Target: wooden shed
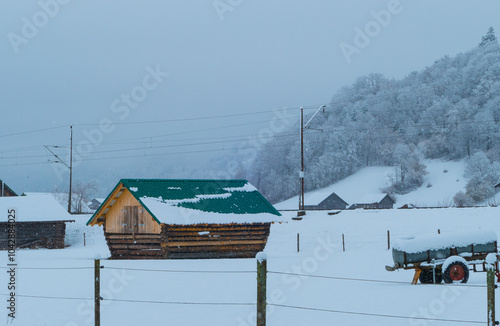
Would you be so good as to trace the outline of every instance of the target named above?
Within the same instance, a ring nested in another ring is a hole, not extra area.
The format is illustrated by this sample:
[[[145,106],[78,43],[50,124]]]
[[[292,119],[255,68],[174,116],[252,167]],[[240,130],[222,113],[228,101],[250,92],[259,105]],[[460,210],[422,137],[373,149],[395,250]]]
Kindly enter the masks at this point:
[[[50,195],[45,196],[33,196],[4,197],[0,198],[0,211],[3,212],[0,216],[0,250],[4,250],[9,249],[9,229],[13,226],[15,230],[15,248],[44,248],[57,249],[65,247],[66,222],[74,222],[64,208]],[[9,223],[7,211],[15,209],[15,223]]]
[[[266,244],[272,222],[282,221],[280,213],[251,185],[245,180],[170,180],[148,179],[122,179],[104,201],[87,223],[92,226],[97,225],[103,226],[105,237],[113,259],[184,259],[207,258],[246,258],[255,257],[256,253],[263,250]]]

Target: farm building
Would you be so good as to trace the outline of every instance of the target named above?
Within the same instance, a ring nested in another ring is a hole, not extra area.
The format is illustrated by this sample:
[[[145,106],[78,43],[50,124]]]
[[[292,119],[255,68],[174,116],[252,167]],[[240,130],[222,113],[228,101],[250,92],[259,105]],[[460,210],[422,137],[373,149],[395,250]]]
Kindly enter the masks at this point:
[[[0,181],[0,197],[7,197],[18,196],[10,187],[1,180]]]
[[[0,211],[2,212],[0,219],[0,249],[4,250],[8,248],[8,243],[9,225],[7,212],[12,209],[15,209],[15,216],[16,248],[49,248],[51,249],[64,248],[65,244],[66,223],[70,222],[74,222],[64,208],[50,195],[31,197],[27,196],[7,197],[0,198]]]
[[[87,204],[88,208],[94,212],[96,211],[103,202],[106,199],[104,198],[94,198],[89,202]]]
[[[280,213],[251,185],[245,180],[169,180],[147,179],[122,179],[86,224],[91,226],[98,225],[103,226],[106,240],[113,258],[132,259],[130,258],[169,259],[198,258],[246,258],[255,257],[256,253],[263,250],[266,244],[272,222],[282,221]]]
[[[312,202],[305,200],[305,202],[311,205],[304,205],[304,209],[309,210],[319,210],[340,209],[342,210],[347,208],[348,203],[346,202],[335,193],[333,192],[325,198],[322,196],[315,196],[318,198],[306,198],[315,201]]]
[[[360,208],[367,209],[392,209],[395,202],[393,198],[388,194],[384,194],[369,194],[362,197],[360,203],[355,203],[348,208],[351,209],[356,209]]]

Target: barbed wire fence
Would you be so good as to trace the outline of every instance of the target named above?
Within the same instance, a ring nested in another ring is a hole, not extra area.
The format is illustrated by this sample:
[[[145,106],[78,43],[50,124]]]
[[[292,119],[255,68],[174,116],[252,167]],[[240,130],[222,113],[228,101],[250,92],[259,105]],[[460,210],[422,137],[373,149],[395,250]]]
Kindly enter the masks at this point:
[[[331,275],[324,275],[301,273],[294,273],[285,271],[273,270],[268,271],[266,266],[264,271],[259,271],[263,262],[258,260],[258,270],[204,270],[136,268],[109,266],[103,265],[100,260],[96,258],[94,266],[60,267],[18,267],[19,270],[59,271],[94,270],[95,278],[95,293],[94,297],[35,295],[20,292],[16,297],[43,300],[77,300],[94,301],[96,310],[94,325],[100,325],[100,302],[112,302],[124,304],[134,303],[157,305],[215,306],[244,306],[253,307],[259,310],[259,299],[257,295],[257,302],[193,301],[157,300],[148,300],[133,297],[125,298],[103,298],[100,294],[100,270],[134,271],[139,273],[160,274],[178,273],[183,274],[207,274],[260,275],[265,276],[264,291],[267,284],[267,274],[274,275],[285,275],[301,277],[307,277],[322,280],[326,283],[333,280],[343,282],[381,283],[388,284],[409,285],[409,282],[346,277]],[[258,321],[257,325],[265,325],[265,307],[269,306],[289,310],[299,310],[320,313],[325,313],[371,317],[379,319],[421,320],[450,324],[481,324],[488,325],[487,321],[458,318],[454,319],[421,317],[417,316],[406,316],[402,314],[376,313],[361,310],[353,311],[332,308],[330,309],[320,307],[294,304],[283,304],[271,302],[267,302],[265,290],[264,293],[264,311],[257,311],[257,316],[264,314],[264,323]],[[470,290],[487,289],[487,285],[473,284],[441,285],[446,287],[452,286]],[[8,296],[8,293],[0,293],[0,296]]]

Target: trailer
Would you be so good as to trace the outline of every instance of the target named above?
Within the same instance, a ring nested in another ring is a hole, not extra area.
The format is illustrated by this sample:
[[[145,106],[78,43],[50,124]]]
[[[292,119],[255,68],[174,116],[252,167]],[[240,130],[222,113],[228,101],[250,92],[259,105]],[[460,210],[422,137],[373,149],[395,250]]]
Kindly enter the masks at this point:
[[[498,271],[498,260],[497,237],[495,232],[491,231],[472,231],[474,232],[461,233],[439,234],[431,236],[411,237],[403,238],[397,241],[392,244],[392,253],[394,266],[386,266],[386,271],[394,271],[400,269],[408,270],[414,269],[415,273],[412,284],[416,284],[419,281],[424,284],[438,284],[442,282],[449,283],[456,282],[467,283],[470,269],[475,272],[487,270],[485,260],[487,255],[492,253],[497,254],[496,267],[497,277],[500,282],[500,275]]]

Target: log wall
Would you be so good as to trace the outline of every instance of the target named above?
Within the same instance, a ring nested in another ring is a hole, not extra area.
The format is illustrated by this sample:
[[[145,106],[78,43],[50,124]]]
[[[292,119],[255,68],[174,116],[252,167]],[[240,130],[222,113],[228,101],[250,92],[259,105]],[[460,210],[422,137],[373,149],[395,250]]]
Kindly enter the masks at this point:
[[[113,259],[196,259],[219,258],[254,258],[256,254],[264,249],[270,230],[270,223],[256,223],[254,224],[230,224],[172,225],[162,224],[160,234],[143,234],[109,233],[105,231],[106,239]]]
[[[16,248],[30,248],[34,249],[39,248],[60,249],[65,247],[65,234],[66,226],[64,221],[54,221],[52,222],[15,222],[16,238],[15,236],[16,243]],[[7,250],[9,246],[8,229],[9,231],[9,223],[5,222],[0,222],[0,250]]]

